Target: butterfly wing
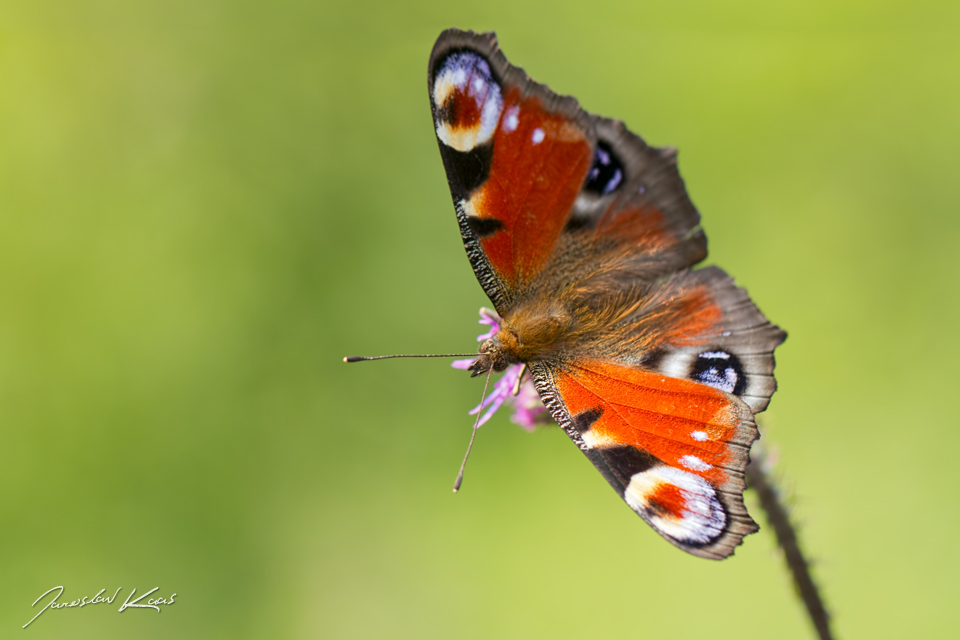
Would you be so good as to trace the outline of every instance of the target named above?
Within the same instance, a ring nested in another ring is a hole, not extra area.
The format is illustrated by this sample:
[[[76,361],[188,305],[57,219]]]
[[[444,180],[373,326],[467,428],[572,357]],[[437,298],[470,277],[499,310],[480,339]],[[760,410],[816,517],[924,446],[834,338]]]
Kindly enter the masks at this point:
[[[668,541],[695,555],[718,560],[731,555],[744,536],[758,529],[743,505],[744,475],[750,445],[758,436],[750,409],[737,397],[701,383],[667,377],[659,373],[596,360],[574,360],[557,367],[543,362],[530,365],[541,397],[556,421],[583,451],[627,504]]]
[[[675,152],[651,147],[619,122],[585,113],[573,97],[560,96],[529,78],[523,70],[510,64],[501,52],[493,33],[479,34],[452,29],[441,33],[430,57],[428,81],[434,124],[465,247],[479,281],[499,312],[504,315],[526,286],[533,282],[548,263],[561,235],[588,229],[604,231],[660,260],[661,273],[695,264],[706,256],[706,239],[699,227],[699,216],[686,194],[675,164]]]
[[[774,349],[786,339],[786,333],[766,319],[743,288],[738,287],[724,271],[715,266],[683,273],[678,277],[680,287],[703,294],[705,302],[695,317],[685,319],[681,325],[686,331],[664,331],[664,335],[673,336],[643,355],[641,361],[644,366],[676,378],[695,380],[735,395],[744,401],[754,414],[765,410],[776,387]]]
[[[753,415],[765,408],[775,388],[773,351],[786,335],[764,317],[741,288],[718,268],[681,272],[663,281],[650,296],[653,311],[629,322],[628,327],[615,333],[617,349],[599,344],[565,358],[529,364],[543,402],[559,424],[633,510],[665,538],[680,548],[702,557],[720,559],[731,555],[744,536],[758,529],[743,505],[744,475],[752,442],[759,437]],[[644,345],[642,349],[629,351],[632,344]]]
[[[542,85],[532,82],[521,69],[511,66],[499,50],[494,35],[449,30],[440,35],[431,56],[428,76],[432,111],[439,145],[467,252],[481,285],[501,313],[508,307],[514,293],[539,272],[548,259],[590,167],[594,142],[590,122],[573,98],[558,96]]]

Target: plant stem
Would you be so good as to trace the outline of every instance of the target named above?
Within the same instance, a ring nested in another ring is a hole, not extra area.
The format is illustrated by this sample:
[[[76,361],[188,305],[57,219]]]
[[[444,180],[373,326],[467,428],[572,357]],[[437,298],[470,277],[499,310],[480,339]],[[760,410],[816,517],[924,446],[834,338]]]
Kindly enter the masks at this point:
[[[751,460],[746,470],[747,485],[756,492],[762,508],[766,513],[768,524],[773,528],[796,587],[820,640],[834,640],[830,627],[830,618],[818,588],[813,580],[808,563],[800,547],[797,533],[786,507],[780,498],[779,492],[770,475],[763,450],[755,446],[751,454]]]

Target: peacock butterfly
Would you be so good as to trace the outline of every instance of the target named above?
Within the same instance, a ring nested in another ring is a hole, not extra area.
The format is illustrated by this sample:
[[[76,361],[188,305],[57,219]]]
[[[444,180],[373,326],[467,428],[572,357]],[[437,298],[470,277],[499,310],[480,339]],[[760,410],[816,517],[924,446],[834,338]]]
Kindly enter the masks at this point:
[[[492,330],[484,336],[477,355],[461,365],[475,375],[507,370],[500,393],[530,379],[549,414],[635,512],[669,542],[694,555],[714,559],[729,557],[745,536],[759,529],[743,505],[744,475],[752,443],[759,437],[753,416],[765,409],[776,387],[773,350],[787,335],[763,316],[742,288],[718,267],[691,269],[707,256],[706,238],[677,169],[675,150],[651,147],[620,122],[584,112],[574,98],[555,94],[506,61],[494,35],[449,29],[439,36],[429,60],[428,87],[436,134],[466,252],[480,284],[496,309],[484,315]]]

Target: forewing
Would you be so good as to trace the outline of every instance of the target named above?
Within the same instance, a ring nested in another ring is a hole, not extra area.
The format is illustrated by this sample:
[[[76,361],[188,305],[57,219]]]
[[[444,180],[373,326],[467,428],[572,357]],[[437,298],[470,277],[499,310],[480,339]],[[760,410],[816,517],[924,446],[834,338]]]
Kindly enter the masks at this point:
[[[557,94],[530,79],[523,70],[510,64],[498,47],[495,35],[449,30],[439,36],[430,59],[428,82],[435,129],[466,249],[480,283],[501,314],[508,312],[511,302],[540,274],[552,258],[561,234],[591,235],[606,244],[622,245],[637,253],[649,278],[693,265],[706,257],[706,239],[678,171],[675,150],[652,147],[618,121],[583,112],[574,98]]]
[[[592,123],[573,98],[560,96],[532,80],[520,69],[509,64],[500,51],[494,35],[449,30],[440,35],[430,59],[428,82],[435,128],[465,246],[479,281],[499,311],[504,313],[519,290],[535,279],[548,260],[592,164],[594,142]]]
[[[733,395],[694,381],[670,378],[655,372],[597,360],[578,359],[557,363],[538,362],[530,365],[539,393],[553,417],[588,457],[627,504],[668,541],[697,556],[719,560],[731,555],[744,536],[758,529],[743,505],[744,472],[749,459],[749,447],[758,435],[749,407]]]

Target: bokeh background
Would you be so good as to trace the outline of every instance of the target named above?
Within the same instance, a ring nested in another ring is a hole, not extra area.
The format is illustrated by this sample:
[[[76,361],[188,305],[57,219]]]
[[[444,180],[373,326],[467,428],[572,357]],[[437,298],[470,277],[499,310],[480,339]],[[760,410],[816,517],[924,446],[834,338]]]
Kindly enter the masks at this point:
[[[960,633],[958,451],[960,128],[960,5],[954,2],[569,2],[123,1],[63,2],[3,2],[0,42],[0,635],[40,638],[812,638],[768,529],[747,539],[734,558],[717,564],[685,555],[664,542],[629,511],[559,429],[526,434],[501,415],[481,430],[461,495],[450,493],[483,383],[434,359],[343,366],[342,355],[475,349],[476,310],[486,302],[464,255],[432,129],[425,80],[427,57],[437,34],[448,26],[497,31],[508,58],[589,110],[620,118],[653,144],[679,146],[680,167],[710,238],[711,260],[729,270],[791,338],[778,350],[779,391],[761,423],[824,591],[840,638],[956,638]],[[57,584],[67,587],[61,602],[121,587],[178,596],[161,614],[106,605],[47,612],[25,631],[34,598]]]

